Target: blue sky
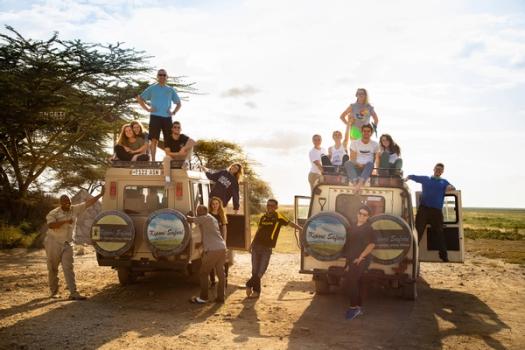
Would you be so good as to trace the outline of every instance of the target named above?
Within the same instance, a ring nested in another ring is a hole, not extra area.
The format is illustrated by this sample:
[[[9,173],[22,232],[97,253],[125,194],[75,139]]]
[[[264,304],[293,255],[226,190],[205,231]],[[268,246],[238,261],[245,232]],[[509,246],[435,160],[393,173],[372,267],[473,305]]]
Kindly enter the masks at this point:
[[[124,42],[153,56],[151,66],[166,68],[171,75],[188,77],[202,93],[185,102],[178,117],[183,125],[183,131],[194,138],[221,138],[238,142],[259,165],[256,169],[271,186],[281,203],[292,203],[294,194],[307,194],[308,153],[312,133],[321,133],[324,147],[330,146],[332,130],[344,128],[338,116],[353,101],[356,88],[366,87],[380,119],[379,133],[390,133],[401,146],[405,174],[429,174],[438,160],[446,164],[444,177],[461,189],[465,206],[500,207],[525,207],[525,165],[520,154],[525,148],[525,1],[332,1],[295,1],[250,0],[230,2],[206,1],[143,2],[133,1],[56,1],[36,2],[0,1],[0,23],[11,25],[27,37],[48,38],[53,31],[59,31],[62,38],[78,38],[94,42]]]

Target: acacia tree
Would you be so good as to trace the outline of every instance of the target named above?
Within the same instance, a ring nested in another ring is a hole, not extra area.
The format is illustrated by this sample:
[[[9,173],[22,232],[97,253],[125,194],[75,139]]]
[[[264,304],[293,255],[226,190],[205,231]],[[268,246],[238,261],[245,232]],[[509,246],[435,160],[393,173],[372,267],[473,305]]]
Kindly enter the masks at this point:
[[[29,199],[32,189],[38,189],[42,179],[53,179],[56,185],[85,185],[101,176],[100,170],[108,156],[105,148],[110,141],[112,135],[124,121],[139,117],[133,107],[134,96],[149,84],[143,78],[151,69],[147,64],[148,57],[141,51],[123,47],[122,43],[104,45],[84,42],[77,40],[61,40],[56,32],[47,40],[34,40],[25,38],[11,27],[6,26],[6,33],[0,33],[0,152],[0,206],[13,213],[20,213],[19,204]],[[175,84],[179,90],[191,89],[191,84]],[[14,221],[18,220],[20,215],[15,215]]]
[[[232,142],[221,140],[199,140],[194,147],[194,155],[202,162],[205,167],[212,169],[224,169],[235,162],[242,163],[244,170],[244,179],[249,182],[248,191],[248,197],[250,201],[250,211],[254,213],[260,212],[262,208],[261,204],[272,196],[272,191],[266,182],[261,179],[253,169],[254,163],[247,160],[246,156],[241,146]]]

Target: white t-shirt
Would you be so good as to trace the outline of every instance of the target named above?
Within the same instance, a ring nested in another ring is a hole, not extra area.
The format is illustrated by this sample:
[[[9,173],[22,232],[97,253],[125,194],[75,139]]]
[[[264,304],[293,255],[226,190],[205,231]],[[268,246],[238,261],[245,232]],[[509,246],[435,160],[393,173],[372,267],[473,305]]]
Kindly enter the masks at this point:
[[[347,152],[344,146],[345,145],[340,145],[340,147],[336,149],[335,145],[330,147],[329,148],[329,153],[331,153],[331,157],[330,162],[331,160],[332,165],[342,165],[343,156],[348,153]]]
[[[378,152],[379,148],[379,144],[375,141],[371,140],[366,144],[361,141],[363,140],[356,140],[351,142],[350,149],[352,151],[357,152],[357,156],[356,163],[363,165],[369,162],[374,162],[374,155]]]
[[[398,153],[389,153],[389,163],[391,164],[395,163],[395,161],[400,157],[396,154]],[[387,150],[386,152],[388,152]]]
[[[317,161],[321,162],[321,156],[327,154],[326,150],[324,148],[316,149],[315,147],[309,152],[309,156],[311,167],[310,173],[322,174],[318,167],[312,162]]]
[[[47,225],[53,222],[62,221],[73,219],[73,223],[71,224],[66,223],[55,229],[49,228],[48,227],[47,236],[52,238],[61,243],[64,242],[71,242],[74,228],[76,224],[76,220],[79,214],[86,208],[86,202],[74,205],[71,205],[70,210],[66,212],[60,207],[56,208],[49,212],[46,217]]]

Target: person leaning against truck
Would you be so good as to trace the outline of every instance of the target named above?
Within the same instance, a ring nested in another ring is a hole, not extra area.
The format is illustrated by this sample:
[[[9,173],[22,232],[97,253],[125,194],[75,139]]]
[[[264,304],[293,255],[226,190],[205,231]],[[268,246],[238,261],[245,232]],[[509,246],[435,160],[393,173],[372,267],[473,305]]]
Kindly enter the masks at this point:
[[[246,284],[246,293],[248,297],[259,297],[261,290],[261,279],[268,267],[272,252],[275,247],[281,227],[289,225],[298,230],[302,230],[302,227],[296,224],[281,214],[277,212],[278,204],[277,200],[273,199],[269,199],[266,206],[267,208],[266,212],[261,216],[255,236],[251,244],[250,248],[252,264],[252,275]]]
[[[422,184],[422,192],[419,205],[416,216],[416,229],[418,233],[418,243],[421,241],[426,225],[429,224],[437,240],[439,247],[439,257],[444,262],[448,262],[448,254],[443,229],[443,215],[442,210],[446,191],[455,190],[455,187],[446,180],[440,177],[444,171],[444,165],[441,163],[437,163],[434,168],[434,175],[430,177],[426,176],[409,175],[404,181],[411,180]]]
[[[137,101],[143,109],[150,113],[149,130],[149,135],[151,143],[151,160],[155,162],[156,149],[160,135],[160,131],[162,130],[164,140],[167,140],[171,132],[172,118],[181,108],[181,102],[176,90],[173,87],[166,85],[168,76],[166,70],[160,69],[157,74],[157,79],[158,83],[152,85],[145,89],[140,95],[136,96]],[[176,105],[174,110],[170,111],[172,102]],[[149,106],[146,101],[150,102]]]
[[[60,206],[50,211],[46,217],[48,228],[47,234],[44,243],[47,259],[48,275],[48,280],[50,291],[50,298],[58,298],[58,267],[61,263],[66,283],[70,293],[69,300],[83,300],[87,298],[83,296],[77,291],[73,266],[74,261],[72,245],[73,239],[73,232],[77,217],[86,209],[98,201],[104,194],[104,185],[100,194],[80,204],[72,205],[70,198],[66,195],[60,196]]]

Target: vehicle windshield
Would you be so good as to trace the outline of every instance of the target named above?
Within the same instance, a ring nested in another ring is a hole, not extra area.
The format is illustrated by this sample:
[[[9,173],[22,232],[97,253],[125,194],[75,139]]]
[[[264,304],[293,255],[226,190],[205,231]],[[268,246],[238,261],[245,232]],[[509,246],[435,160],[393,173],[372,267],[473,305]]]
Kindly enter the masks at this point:
[[[146,215],[158,209],[167,208],[167,195],[163,186],[125,186],[124,193],[124,212],[131,215]]]

